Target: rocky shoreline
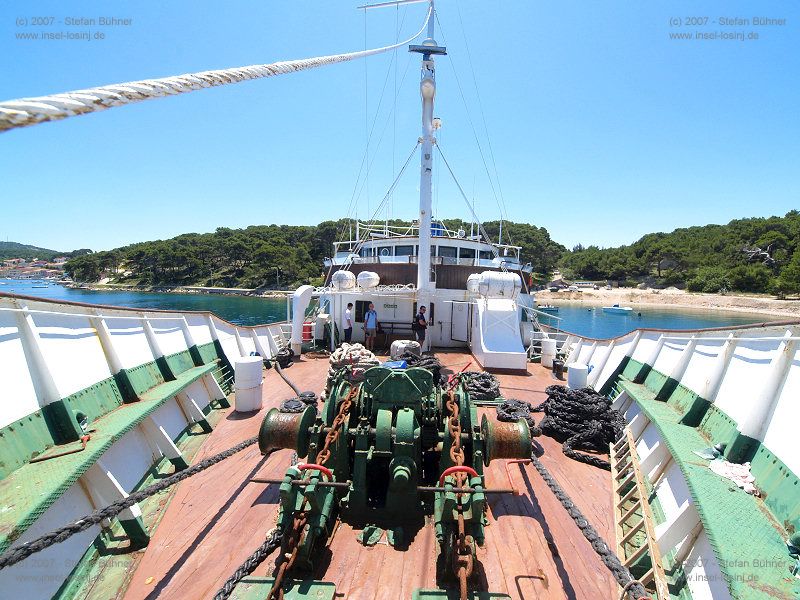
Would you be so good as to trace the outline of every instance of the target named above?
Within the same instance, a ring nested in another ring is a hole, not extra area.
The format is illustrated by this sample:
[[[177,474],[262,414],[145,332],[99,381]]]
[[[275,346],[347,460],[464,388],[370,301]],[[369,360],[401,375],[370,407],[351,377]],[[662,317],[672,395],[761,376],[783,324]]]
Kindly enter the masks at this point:
[[[100,283],[91,284],[69,284],[65,287],[76,289],[87,289],[97,291],[122,291],[156,293],[193,294],[240,296],[245,296],[269,298],[283,298],[287,295],[292,293],[292,290],[273,290],[258,288],[249,289],[245,288],[232,288],[197,286],[174,286],[152,285],[135,285]]]

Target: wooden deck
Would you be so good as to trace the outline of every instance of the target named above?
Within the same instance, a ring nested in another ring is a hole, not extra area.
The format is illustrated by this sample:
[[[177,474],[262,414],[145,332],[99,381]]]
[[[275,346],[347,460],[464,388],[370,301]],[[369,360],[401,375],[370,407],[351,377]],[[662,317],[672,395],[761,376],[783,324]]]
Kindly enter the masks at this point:
[[[292,453],[283,450],[264,460],[255,446],[180,484],[127,589],[119,594],[128,600],[210,598],[251,552],[263,542],[265,534],[275,525],[278,499],[277,486],[249,483],[250,477],[282,477]],[[478,549],[478,570],[485,590],[508,593],[514,599],[548,598],[595,599],[617,597],[614,581],[570,517],[531,466],[511,466],[513,484],[523,492],[521,496],[490,496],[490,513],[485,546]],[[398,551],[382,542],[368,549],[357,543],[353,529],[342,522],[329,545],[330,553],[322,559],[314,577],[337,584],[337,597],[358,600],[408,600],[416,587],[435,587],[436,542],[431,525],[418,532],[406,551]],[[565,458],[557,441],[541,436],[543,462],[605,539],[614,540],[609,473]],[[196,460],[212,455],[256,434],[265,411],[293,394],[273,370],[266,374],[264,389],[265,408],[258,414],[241,415],[231,410],[209,437]],[[545,399],[544,387],[556,382],[547,370],[531,364],[527,375],[499,375],[504,395],[537,404]],[[302,389],[323,390],[328,366],[326,359],[304,359],[285,372]],[[488,487],[508,487],[504,461],[495,461],[487,471]],[[444,365],[457,371],[473,358],[465,353],[437,353]],[[270,575],[274,564],[274,555],[257,568],[255,575]]]

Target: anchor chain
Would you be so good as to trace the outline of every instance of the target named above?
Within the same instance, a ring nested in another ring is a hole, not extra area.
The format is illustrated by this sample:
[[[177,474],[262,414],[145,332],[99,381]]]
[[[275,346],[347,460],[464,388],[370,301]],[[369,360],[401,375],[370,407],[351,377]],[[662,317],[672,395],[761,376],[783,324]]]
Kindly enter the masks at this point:
[[[308,518],[308,500],[305,499],[300,509],[294,516],[291,530],[283,537],[284,543],[272,586],[265,600],[284,600],[283,582],[286,575],[292,568],[297,557],[300,545],[304,539]],[[324,466],[330,458],[331,454],[330,446],[338,440],[341,430],[349,415],[353,402],[359,391],[359,386],[353,386],[341,403],[338,411],[326,436],[323,447],[317,455],[316,466]]]
[[[473,537],[467,534],[462,504],[459,500],[457,520],[458,532],[454,539],[453,570],[459,582],[460,600],[468,600],[468,580],[474,569],[472,549],[473,545]],[[454,394],[450,391],[445,405],[450,413],[448,420],[448,428],[452,441],[450,449],[450,458],[454,465],[459,467],[464,465],[464,451],[461,445],[461,437],[460,408]],[[464,488],[465,472],[456,472],[455,476],[458,488]],[[458,494],[460,500],[462,493]]]

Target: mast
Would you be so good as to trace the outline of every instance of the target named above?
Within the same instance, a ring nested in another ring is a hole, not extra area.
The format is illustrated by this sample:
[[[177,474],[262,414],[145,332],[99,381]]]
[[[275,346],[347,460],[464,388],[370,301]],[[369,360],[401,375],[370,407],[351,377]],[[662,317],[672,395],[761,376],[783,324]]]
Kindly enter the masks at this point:
[[[432,189],[432,149],[434,142],[433,112],[436,89],[435,78],[434,54],[446,55],[446,48],[438,46],[434,38],[434,1],[430,0],[430,9],[431,13],[428,24],[428,38],[420,45],[409,45],[409,51],[422,54],[421,77],[420,89],[422,101],[422,119],[420,193],[419,218],[419,238],[417,288],[420,292],[429,292],[432,288],[430,279],[431,261]]]

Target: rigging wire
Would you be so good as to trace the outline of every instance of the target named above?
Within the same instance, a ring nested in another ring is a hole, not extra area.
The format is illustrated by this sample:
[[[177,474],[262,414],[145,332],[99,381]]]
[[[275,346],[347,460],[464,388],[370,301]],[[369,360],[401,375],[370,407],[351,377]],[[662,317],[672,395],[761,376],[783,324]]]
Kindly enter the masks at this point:
[[[369,222],[371,224],[375,222],[377,217],[380,213],[387,202],[391,194],[394,190],[407,167],[420,145],[418,140],[414,147],[394,180],[390,186],[386,194],[374,212]],[[357,253],[363,244],[367,239],[370,232],[366,231],[359,240],[356,246],[350,253]],[[349,263],[344,265],[343,266],[345,270],[349,267]]]
[[[473,63],[468,39],[465,30],[459,4],[457,2],[456,6],[467,55],[476,95],[481,116],[490,156],[494,171],[501,203],[502,203],[501,216],[504,216],[506,221],[508,221],[508,213],[500,181],[499,173],[494,155],[485,114],[478,85]],[[507,230],[506,234],[510,244],[513,244],[513,239]]]
[[[448,58],[450,62],[461,98],[464,105],[468,121],[471,127],[488,180],[494,197],[502,218],[503,210],[486,159],[474,122],[471,115],[455,64],[450,54],[447,54]],[[446,45],[446,37],[440,19],[439,21],[438,16],[434,11],[434,16],[442,34],[443,41]],[[487,237],[487,242],[492,240]]]
[[[348,208],[347,217],[350,218],[355,214],[355,205],[362,194],[364,189],[364,184],[363,180],[357,179]],[[386,120],[382,129],[381,134],[375,147],[376,151],[380,147],[391,120],[391,115],[389,115]],[[411,63],[412,55],[409,55],[405,70],[399,86],[401,89]],[[375,160],[377,155],[374,153],[370,161],[370,166]],[[362,167],[367,158],[366,152],[362,159]],[[339,241],[341,241],[341,236],[344,232],[344,224],[342,228]],[[361,187],[359,189],[359,183],[361,183]]]
[[[357,219],[357,203],[364,190],[364,186],[361,177],[366,165],[368,173],[372,163],[367,163],[369,152],[370,143],[374,133],[376,125],[392,66],[392,62],[394,62],[398,45],[395,49],[395,54],[390,62],[380,95],[379,100],[372,123],[367,140],[367,144],[363,154],[356,180],[346,213],[346,219],[350,219],[354,214]],[[346,226],[343,223],[337,237],[338,241],[342,241]],[[386,127],[385,125],[375,149],[379,148],[385,132]],[[410,55],[405,69],[401,86],[407,72],[411,59]],[[397,90],[395,90],[394,105],[396,109]],[[406,14],[404,12],[403,20],[400,24],[400,29],[403,26]]]
[[[365,152],[368,156],[369,152],[371,134],[368,124],[369,120],[368,72],[368,62],[365,56],[364,63],[365,102],[364,119],[366,142]],[[366,186],[366,200],[367,214],[369,214],[369,169],[371,165],[367,164],[367,168],[365,176]],[[365,7],[364,12],[364,48],[367,49],[367,10]],[[377,109],[376,111],[376,119],[377,117]],[[385,90],[385,82],[384,87]]]
[[[389,51],[413,41],[425,30],[433,12],[429,8],[423,26],[412,37],[400,43],[368,50],[272,63],[200,72],[156,79],[150,79],[86,89],[46,96],[24,98],[0,102],[0,132],[116,107],[155,98],[191,92],[196,90],[291,73],[336,63],[345,62]]]
[[[452,177],[473,218],[477,223],[479,230],[485,241],[491,244],[495,256],[498,257],[499,253],[498,249],[493,245],[481,222],[477,217],[462,187],[449,164],[438,143],[435,145],[444,163]]]

